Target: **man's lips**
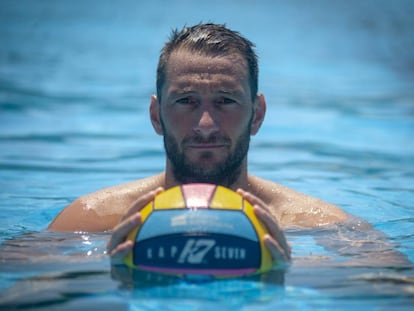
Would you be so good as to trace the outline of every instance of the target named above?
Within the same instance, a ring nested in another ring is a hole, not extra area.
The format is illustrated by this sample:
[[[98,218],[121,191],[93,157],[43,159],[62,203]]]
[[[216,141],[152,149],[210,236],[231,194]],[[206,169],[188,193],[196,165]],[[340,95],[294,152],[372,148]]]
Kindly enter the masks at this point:
[[[203,139],[200,137],[194,137],[192,138],[184,139],[182,145],[184,149],[203,150],[212,150],[224,148],[228,148],[229,147],[231,142],[230,140],[223,137],[222,138],[218,137],[213,137],[209,139]]]
[[[199,149],[214,149],[223,148],[227,146],[226,144],[220,143],[199,143],[195,144],[188,144],[187,143],[186,148]]]

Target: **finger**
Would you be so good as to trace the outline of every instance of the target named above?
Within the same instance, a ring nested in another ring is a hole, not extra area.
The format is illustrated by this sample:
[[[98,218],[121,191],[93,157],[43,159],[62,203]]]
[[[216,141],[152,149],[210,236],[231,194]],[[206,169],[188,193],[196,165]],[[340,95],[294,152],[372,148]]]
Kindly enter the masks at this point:
[[[284,233],[280,228],[277,222],[277,221],[272,215],[262,208],[256,205],[255,204],[254,209],[255,214],[258,218],[265,226],[267,228],[268,232],[273,239],[274,239],[277,244],[290,259],[290,247],[288,244]]]
[[[108,254],[111,254],[116,248],[120,243],[124,242],[128,233],[133,229],[140,224],[141,224],[141,216],[138,212],[116,226],[108,242],[107,246],[107,250]]]
[[[139,197],[131,206],[127,212],[123,217],[121,220],[122,221],[141,210],[150,202],[154,199],[156,195],[165,190],[163,189],[165,188],[159,187]]]
[[[273,239],[270,235],[266,235],[264,239],[265,244],[269,250],[271,254],[273,259],[277,264],[278,266],[285,267],[286,264],[290,262],[291,259],[290,254],[290,248],[286,249],[284,249],[277,243],[275,239]]]
[[[116,248],[109,254],[111,259],[111,264],[114,265],[118,265],[123,264],[125,256],[127,256],[128,253],[132,251],[134,245],[133,241],[129,240],[126,241],[116,246]]]
[[[246,200],[254,206],[255,205],[257,205],[261,207],[270,213],[270,210],[264,202],[259,198],[251,193],[246,191],[242,189],[237,189],[237,193],[238,193]]]

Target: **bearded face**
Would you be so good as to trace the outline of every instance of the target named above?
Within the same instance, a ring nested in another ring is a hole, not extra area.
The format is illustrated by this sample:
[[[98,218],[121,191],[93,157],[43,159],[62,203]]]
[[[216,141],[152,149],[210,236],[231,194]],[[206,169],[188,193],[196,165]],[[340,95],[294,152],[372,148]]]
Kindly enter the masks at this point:
[[[185,50],[178,50],[171,54],[166,71],[166,80],[159,98],[153,97],[151,104],[151,119],[158,134],[162,134],[170,171],[177,182],[182,183],[193,183],[198,182],[220,184],[229,187],[233,185],[246,170],[246,158],[250,141],[250,136],[255,134],[259,128],[264,115],[258,97],[252,98],[249,76],[246,62],[240,56],[211,56],[200,54]]]
[[[246,128],[234,143],[230,138],[217,135],[212,136],[207,139],[204,139],[196,134],[191,137],[186,137],[179,143],[173,136],[169,134],[165,127],[164,123],[161,118],[161,122],[164,134],[164,146],[167,156],[172,165],[174,177],[179,183],[192,183],[197,182],[217,184],[228,186],[232,185],[237,179],[240,174],[242,164],[247,154],[249,148],[250,138],[251,120]],[[222,161],[217,163],[213,166],[204,165],[204,161],[208,162],[213,155],[210,151],[205,151],[201,154],[197,162],[191,161],[186,155],[185,146],[192,143],[203,144],[201,143],[212,144],[218,143],[228,146],[227,151],[227,155]]]

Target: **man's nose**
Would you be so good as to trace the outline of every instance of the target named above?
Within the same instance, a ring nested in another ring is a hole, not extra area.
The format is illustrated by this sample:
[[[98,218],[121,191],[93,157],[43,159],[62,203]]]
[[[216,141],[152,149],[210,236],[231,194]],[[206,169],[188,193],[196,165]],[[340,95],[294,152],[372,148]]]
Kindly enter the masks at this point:
[[[216,133],[219,131],[219,127],[217,122],[214,116],[210,110],[206,109],[202,111],[197,123],[194,128],[194,131],[199,135],[205,138],[207,138]]]

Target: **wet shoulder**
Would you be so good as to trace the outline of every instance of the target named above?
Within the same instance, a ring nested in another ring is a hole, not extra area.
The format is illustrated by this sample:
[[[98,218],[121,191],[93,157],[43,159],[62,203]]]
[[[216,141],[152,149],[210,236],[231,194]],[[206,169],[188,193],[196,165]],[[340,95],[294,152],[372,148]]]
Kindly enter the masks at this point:
[[[82,231],[97,232],[110,230],[117,225],[122,217],[129,208],[133,202],[137,200],[140,196],[158,187],[162,181],[162,175],[157,175],[151,177],[123,184],[105,188],[89,194],[80,197],[74,201],[62,210],[57,217],[53,220],[48,229],[54,231]]]
[[[142,179],[102,189],[93,193],[89,194],[79,198],[79,201],[89,209],[92,209],[101,214],[124,214],[124,213],[134,201],[144,194],[162,185],[162,175],[157,175]]]
[[[273,182],[271,181],[252,176],[251,178],[253,187],[255,194],[261,198],[271,209],[282,227],[304,227],[309,228],[329,225],[334,223],[346,221],[349,217],[341,208],[333,204],[312,196]]]

